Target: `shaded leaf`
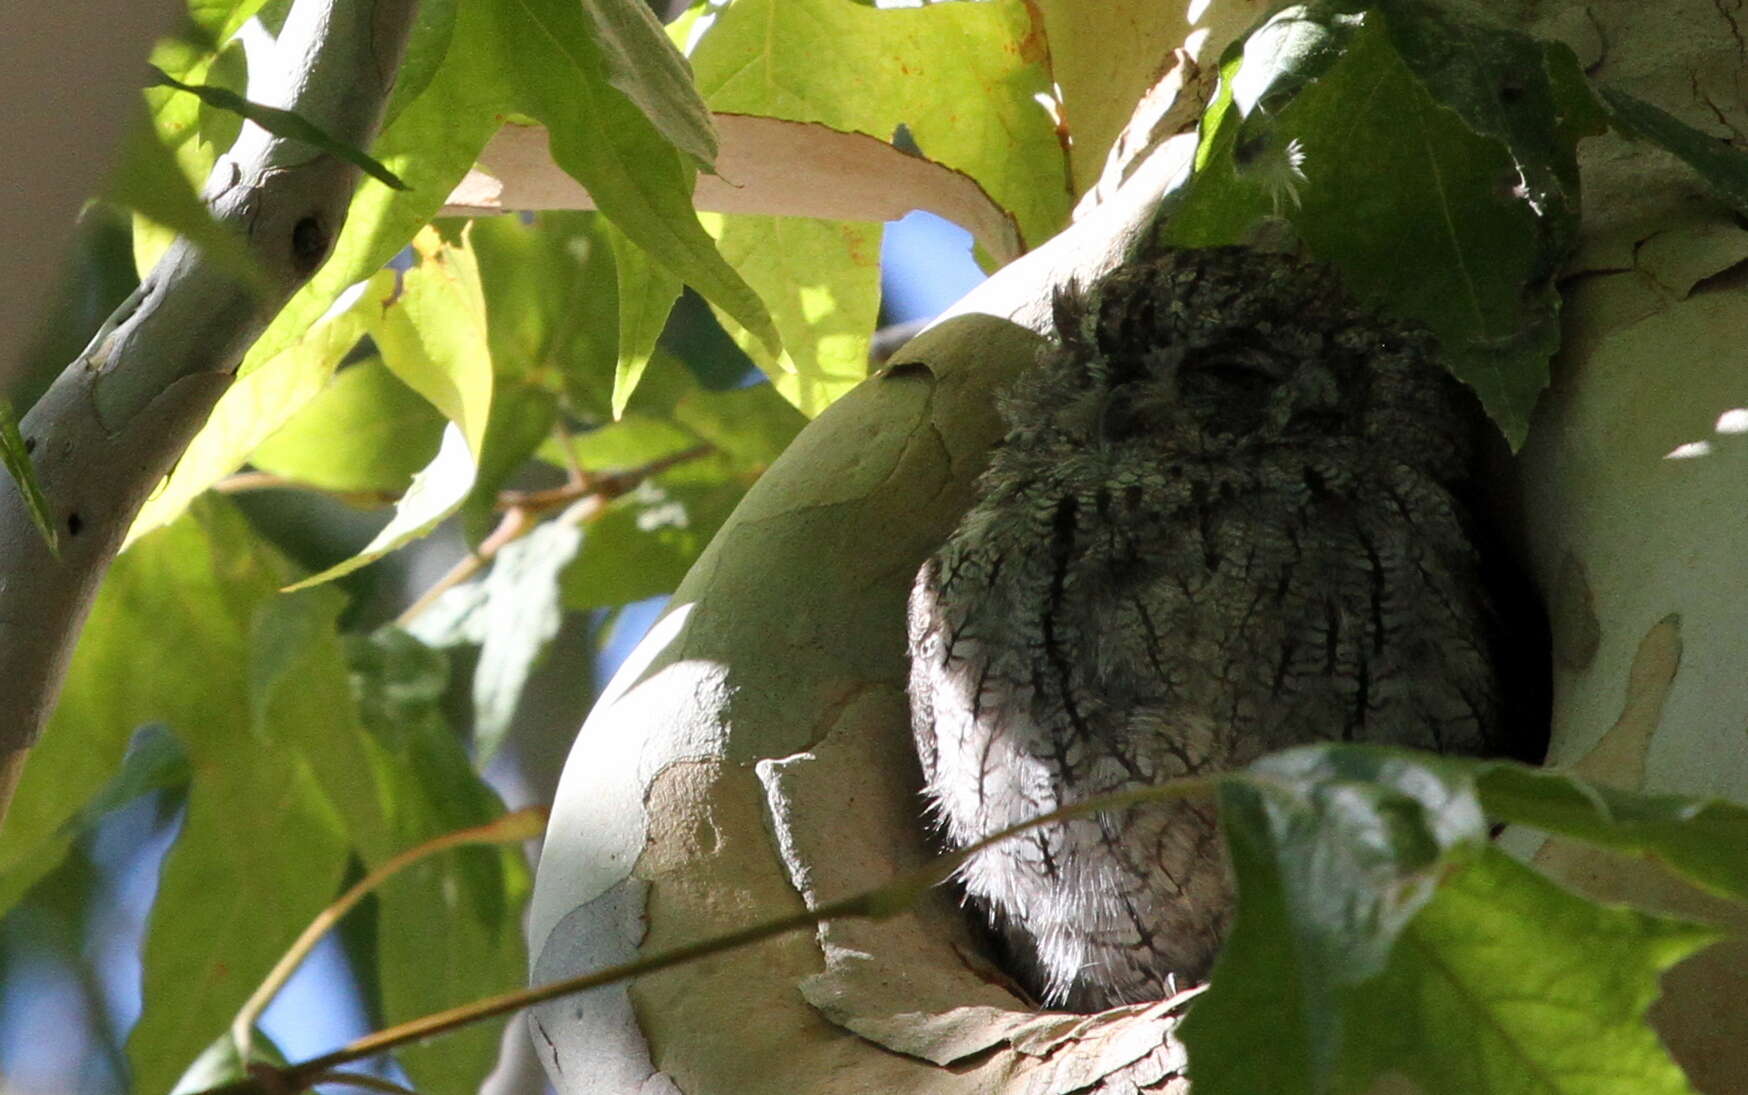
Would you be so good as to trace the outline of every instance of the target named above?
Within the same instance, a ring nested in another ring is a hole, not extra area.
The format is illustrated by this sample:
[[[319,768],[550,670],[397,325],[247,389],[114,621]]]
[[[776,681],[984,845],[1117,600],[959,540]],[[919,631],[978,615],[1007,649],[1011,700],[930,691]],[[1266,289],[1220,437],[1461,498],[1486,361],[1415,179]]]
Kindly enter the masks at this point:
[[[584,533],[573,524],[557,520],[541,524],[526,536],[501,548],[483,577],[448,590],[429,609],[410,624],[409,633],[436,647],[465,643],[480,646],[472,684],[476,766],[485,767],[509,730],[526,681],[560,628],[562,613],[558,576],[576,555]]]
[[[1693,169],[1717,196],[1739,212],[1748,213],[1748,154],[1730,142],[1699,131],[1659,108],[1616,88],[1605,87],[1599,91],[1608,108],[1610,121],[1629,135],[1655,144],[1674,154]]]
[[[377,941],[377,975],[385,1021],[401,1021],[517,986],[524,975],[526,959],[516,914],[529,889],[528,873],[517,850],[474,846],[426,860],[390,880],[378,893],[382,930]],[[485,823],[503,814],[501,802],[476,774],[459,739],[438,710],[449,677],[445,659],[405,633],[390,629],[348,643],[347,658],[353,689],[371,741],[397,850],[452,830]],[[475,1091],[497,1057],[502,1022],[481,1024],[396,1053],[420,1091],[460,1094]]]
[[[11,908],[35,883],[60,864],[75,842],[93,831],[105,816],[146,794],[161,791],[180,791],[187,787],[191,774],[186,752],[171,731],[162,724],[148,723],[134,733],[117,769],[107,782],[97,788],[78,810],[47,835],[28,847],[17,846],[0,869],[0,914]]]
[[[0,459],[23,500],[26,511],[52,553],[58,556],[58,531],[49,510],[49,506],[37,479],[29,448],[20,433],[18,421],[10,401],[0,396]]]
[[[1489,816],[1573,839],[1654,860],[1715,893],[1748,903],[1748,807],[1722,800],[1626,792],[1589,784],[1563,772],[1500,763],[1484,766],[1478,773],[1478,788]]]
[[[627,403],[641,378],[682,287],[680,282],[651,264],[641,250],[609,225],[606,237],[612,248],[617,281],[617,296],[619,305],[617,351],[611,401],[613,418],[622,417]]]
[[[418,6],[417,18],[409,37],[390,97],[384,109],[383,127],[391,126],[407,105],[418,97],[432,81],[448,53],[455,30],[458,0],[421,0]]]
[[[694,84],[690,65],[674,46],[648,4],[638,0],[583,0],[582,7],[592,27],[594,39],[603,56],[608,83],[634,102],[655,127],[700,169],[711,170],[717,151],[716,137],[708,111]]]
[[[143,949],[141,991],[145,1009],[127,1044],[135,1081],[144,1090],[164,1090],[228,1022],[230,1014],[303,924],[331,897],[344,869],[350,843],[342,805],[353,796],[370,803],[352,772],[360,772],[343,708],[327,714],[317,703],[295,709],[251,702],[245,671],[255,657],[255,616],[287,576],[283,562],[257,546],[247,525],[227,506],[203,503],[189,517],[137,543],[114,564],[80,641],[54,722],[32,757],[35,780],[26,780],[8,823],[43,818],[42,806],[26,805],[40,789],[76,807],[114,762],[133,727],[157,719],[171,727],[185,748],[193,773],[184,821],[164,866]],[[323,687],[301,667],[283,674],[276,695],[319,702]],[[179,670],[138,656],[141,649],[175,650]],[[306,611],[332,611],[334,606],[306,603]]]
[[[558,417],[559,398],[542,384],[500,376],[495,383],[492,406],[474,485],[462,511],[464,526],[470,542],[476,542],[488,534],[496,516],[499,493],[552,433]]]
[[[1446,366],[1475,387],[1490,415],[1513,444],[1521,443],[1559,337],[1555,277],[1571,248],[1578,223],[1575,141],[1596,130],[1597,114],[1567,49],[1510,32],[1459,22],[1423,5],[1403,0],[1366,9],[1339,3],[1294,6],[1271,17],[1222,61],[1222,90],[1205,117],[1198,173],[1165,227],[1168,242],[1181,247],[1244,242],[1272,217],[1286,218],[1312,255],[1336,263],[1353,292],[1387,312],[1428,325],[1438,336]],[[1399,262],[1404,250],[1422,257],[1412,265]]]
[[[492,354],[498,375],[563,393],[573,414],[602,422],[611,417],[611,391],[618,353],[619,309],[616,266],[605,220],[596,213],[544,212],[528,224],[517,217],[493,217],[474,222],[468,238],[478,260],[487,307]]]
[[[612,503],[587,529],[577,557],[563,570],[560,578],[564,606],[574,609],[615,606],[672,592],[744,494],[745,487],[736,483],[670,483],[659,480],[647,481],[636,490]]]
[[[1719,802],[1601,790],[1569,775],[1514,764],[1360,746],[1321,744],[1267,757],[1221,785],[1220,808],[1240,897],[1236,919],[1205,996],[1196,1002],[1182,1028],[1199,1092],[1363,1092],[1394,1077],[1429,1093],[1687,1091],[1686,1082],[1643,1020],[1662,970],[1721,935],[1713,929],[1594,904],[1563,890],[1490,846],[1480,812],[1657,860],[1718,892],[1740,896],[1748,874],[1748,809]]]
[[[1212,987],[1186,1020],[1182,1033],[1196,1063],[1197,1082],[1217,1090],[1324,1091],[1340,1061],[1347,1023],[1336,993],[1381,971],[1404,925],[1429,901],[1455,855],[1472,856],[1487,841],[1487,829],[1468,769],[1431,756],[1354,747],[1339,749],[1312,747],[1266,756],[1219,790],[1220,814],[1241,899],[1232,933],[1211,975]],[[1265,1029],[1274,1047],[1268,1054],[1241,1048]],[[1209,1075],[1244,1077],[1242,1082],[1207,1081]]]

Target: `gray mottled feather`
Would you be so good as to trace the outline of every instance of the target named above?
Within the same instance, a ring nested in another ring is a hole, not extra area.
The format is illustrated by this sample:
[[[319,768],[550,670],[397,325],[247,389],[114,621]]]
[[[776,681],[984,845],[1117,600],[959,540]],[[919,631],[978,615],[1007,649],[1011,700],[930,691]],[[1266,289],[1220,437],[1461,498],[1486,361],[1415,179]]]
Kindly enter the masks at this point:
[[[1059,342],[1000,404],[1009,432],[980,483],[979,500],[917,578],[910,604],[913,720],[931,811],[954,846],[1090,795],[1240,766],[1274,749],[1321,739],[1384,743],[1461,753],[1501,752],[1501,693],[1494,662],[1496,625],[1463,497],[1472,469],[1477,410],[1469,394],[1433,362],[1431,340],[1358,310],[1326,267],[1225,247],[1123,267],[1087,291],[1056,302]],[[963,872],[964,887],[1007,939],[1019,975],[1048,1002],[1085,1010],[1154,997],[1206,975],[1227,925],[1233,896],[1211,805],[1158,805],[1047,827],[979,854]]]

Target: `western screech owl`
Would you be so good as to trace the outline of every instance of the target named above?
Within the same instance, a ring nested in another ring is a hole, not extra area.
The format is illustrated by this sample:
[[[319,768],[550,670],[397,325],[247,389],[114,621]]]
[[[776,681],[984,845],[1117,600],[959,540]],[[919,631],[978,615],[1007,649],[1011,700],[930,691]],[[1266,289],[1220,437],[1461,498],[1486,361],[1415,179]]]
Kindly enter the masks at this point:
[[[1343,292],[1333,269],[1284,256],[1219,247],[1121,267],[1088,289],[1056,300],[1058,341],[998,404],[1009,430],[979,483],[979,500],[917,577],[909,605],[913,723],[931,809],[955,846],[1092,795],[1241,766],[1269,751],[1318,739],[1381,743],[1468,754],[1510,752],[1501,614],[1471,510],[1480,411],[1472,395],[1434,362],[1431,337],[1364,312]],[[1160,996],[1206,976],[1227,925],[1234,896],[1211,803],[1157,804],[1044,827],[978,854],[961,873],[971,899],[990,913],[1028,986],[1050,1003],[1087,1011]]]

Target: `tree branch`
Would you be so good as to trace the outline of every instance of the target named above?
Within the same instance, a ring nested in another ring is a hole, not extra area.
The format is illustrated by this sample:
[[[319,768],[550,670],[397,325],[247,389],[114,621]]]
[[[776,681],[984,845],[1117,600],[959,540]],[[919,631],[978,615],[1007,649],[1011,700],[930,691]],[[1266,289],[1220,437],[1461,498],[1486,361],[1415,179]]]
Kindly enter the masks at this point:
[[[9,688],[8,719],[0,728],[0,771],[15,769],[46,723],[93,596],[140,506],[204,423],[253,341],[326,259],[340,231],[360,171],[339,158],[246,124],[232,149],[216,163],[205,192],[217,220],[237,231],[262,276],[250,282],[180,239],[28,414],[20,426],[62,536],[59,559],[49,553],[10,480],[0,487],[0,678]],[[366,148],[375,133],[417,11],[418,0],[296,0],[276,44],[275,87],[251,88],[251,99],[298,112],[339,141]]]

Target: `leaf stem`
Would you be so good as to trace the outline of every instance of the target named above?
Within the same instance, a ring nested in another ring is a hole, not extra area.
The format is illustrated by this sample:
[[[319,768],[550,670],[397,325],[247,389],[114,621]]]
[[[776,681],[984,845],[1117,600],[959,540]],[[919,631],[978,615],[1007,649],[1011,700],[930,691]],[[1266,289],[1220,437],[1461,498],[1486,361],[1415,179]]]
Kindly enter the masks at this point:
[[[562,505],[571,507],[558,519],[579,525],[595,520],[610,502],[635,489],[647,479],[666,470],[714,451],[711,445],[701,444],[631,469],[598,475],[585,475],[563,487],[539,491],[503,491],[495,505],[503,514],[497,526],[480,544],[477,549],[461,559],[399,615],[394,624],[404,628],[429,608],[444,592],[470,579],[487,565],[503,548],[531,532],[539,523],[539,516]]]
[[[231,1033],[240,1058],[247,1060],[255,1023],[268,1004],[305,959],[321,937],[376,888],[402,870],[437,853],[459,846],[516,842],[537,837],[544,829],[547,813],[545,807],[531,807],[507,813],[487,823],[446,833],[406,850],[383,862],[318,914],[290,946],[232,1020]]]
[[[405,1022],[356,1040],[336,1050],[283,1069],[279,1075],[289,1092],[301,1091],[335,1068],[407,1044],[567,995],[664,970],[692,960],[754,944],[782,934],[837,919],[890,917],[908,909],[920,894],[948,879],[969,859],[990,846],[1037,827],[1100,812],[1160,801],[1211,796],[1224,776],[1178,778],[1165,784],[1098,796],[1025,821],[914,870],[900,874],[879,887],[797,913],[677,947],[627,963],[525,989],[500,994]]]

